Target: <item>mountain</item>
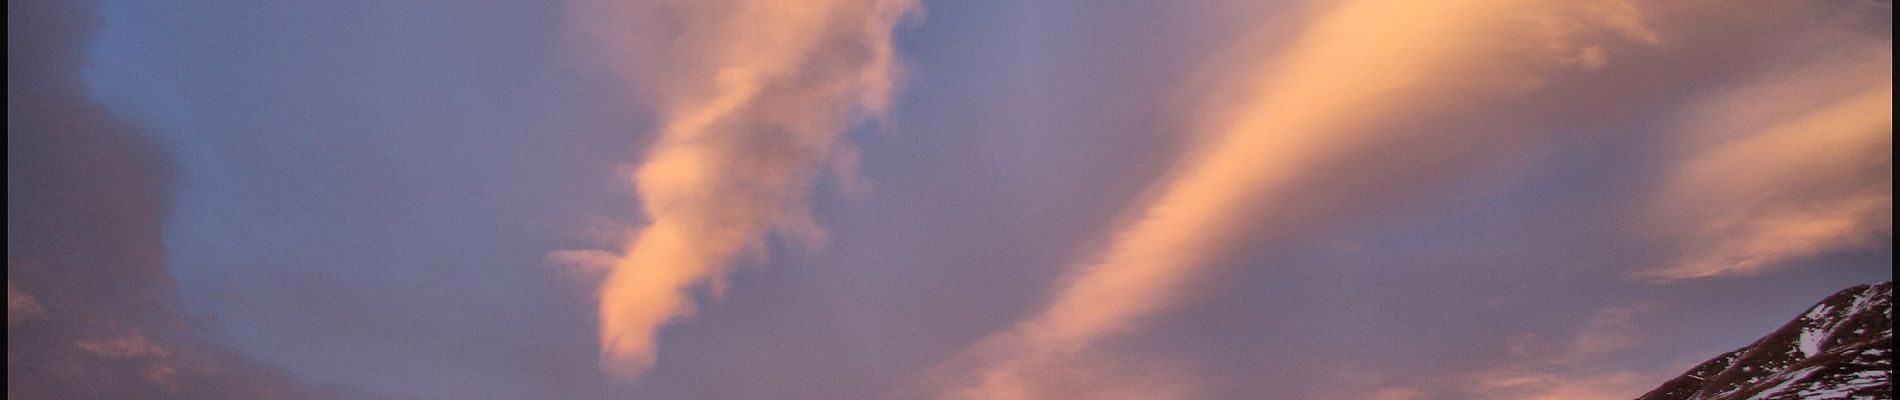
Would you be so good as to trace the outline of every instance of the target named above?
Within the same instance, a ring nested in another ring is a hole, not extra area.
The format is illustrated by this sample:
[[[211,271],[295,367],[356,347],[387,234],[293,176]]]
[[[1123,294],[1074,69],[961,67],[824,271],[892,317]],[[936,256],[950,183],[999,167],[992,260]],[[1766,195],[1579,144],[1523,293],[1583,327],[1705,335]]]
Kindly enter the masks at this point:
[[[1747,346],[1707,361],[1642,396],[1638,400],[1847,399],[1893,399],[1891,382],[1893,341],[1892,304],[1893,284],[1889,282],[1856,286],[1837,292],[1772,333]]]

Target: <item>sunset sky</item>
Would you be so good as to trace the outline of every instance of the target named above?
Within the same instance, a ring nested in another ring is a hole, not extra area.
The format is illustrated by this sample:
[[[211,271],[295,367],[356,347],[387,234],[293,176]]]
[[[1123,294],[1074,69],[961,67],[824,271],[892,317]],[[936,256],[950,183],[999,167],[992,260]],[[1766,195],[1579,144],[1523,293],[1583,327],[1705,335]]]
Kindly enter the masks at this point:
[[[1631,399],[1704,360],[1747,344],[1839,288],[1892,279],[1892,6],[1890,1],[1187,0],[1145,1],[687,0],[198,2],[14,0],[8,2],[8,399],[1179,399]]]

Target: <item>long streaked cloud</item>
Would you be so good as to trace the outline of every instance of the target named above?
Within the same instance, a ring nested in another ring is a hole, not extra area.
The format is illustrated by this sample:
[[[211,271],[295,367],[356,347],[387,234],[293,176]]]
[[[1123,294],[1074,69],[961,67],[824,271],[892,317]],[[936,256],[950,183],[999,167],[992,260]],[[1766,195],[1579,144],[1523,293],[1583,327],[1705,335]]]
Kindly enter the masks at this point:
[[[694,291],[707,287],[717,297],[734,262],[743,255],[760,254],[769,231],[806,244],[821,244],[824,234],[805,210],[812,179],[829,167],[849,164],[853,148],[841,137],[854,119],[879,115],[887,108],[900,76],[891,30],[916,5],[908,0],[853,0],[819,1],[580,1],[573,4],[575,20],[607,62],[623,77],[636,102],[651,108],[657,127],[651,143],[631,174],[648,222],[615,253],[557,253],[557,257],[598,262],[607,270],[599,289],[602,366],[623,378],[636,378],[655,364],[658,331],[670,321],[694,312]]]
[[[1184,285],[1236,251],[1237,238],[1247,235],[1287,236],[1312,225],[1350,223],[1350,218],[1322,221],[1311,218],[1404,206],[1402,200],[1369,203],[1365,200],[1415,198],[1410,181],[1440,181],[1458,173],[1445,165],[1466,156],[1480,158],[1504,146],[1483,143],[1492,132],[1446,132],[1472,128],[1430,129],[1402,126],[1432,116],[1474,112],[1466,105],[1517,96],[1542,86],[1552,71],[1595,69],[1609,62],[1608,44],[1661,42],[1634,6],[1621,2],[1563,4],[1511,1],[1354,2],[1317,6],[1325,11],[1288,46],[1284,56],[1237,69],[1226,81],[1252,89],[1246,100],[1205,111],[1198,124],[1212,133],[1180,162],[1177,172],[1159,184],[1158,194],[1135,220],[1116,233],[1099,258],[1079,265],[1045,308],[1002,333],[990,337],[947,366],[948,398],[1017,399],[1123,392],[1100,362],[1078,362],[1093,344],[1174,303]],[[1440,145],[1438,138],[1476,144],[1416,159],[1405,144]]]
[[[1678,246],[1680,253],[1663,268],[1642,272],[1643,276],[1667,280],[1760,272],[1785,265],[1787,261],[1837,250],[1875,245],[1882,235],[1892,233],[1892,54],[1890,42],[1862,33],[1834,31],[1823,41],[1816,60],[1759,77],[1757,81],[1715,96],[1689,115],[1672,137],[1682,151],[1675,169],[1653,198],[1650,232],[1658,232]]]

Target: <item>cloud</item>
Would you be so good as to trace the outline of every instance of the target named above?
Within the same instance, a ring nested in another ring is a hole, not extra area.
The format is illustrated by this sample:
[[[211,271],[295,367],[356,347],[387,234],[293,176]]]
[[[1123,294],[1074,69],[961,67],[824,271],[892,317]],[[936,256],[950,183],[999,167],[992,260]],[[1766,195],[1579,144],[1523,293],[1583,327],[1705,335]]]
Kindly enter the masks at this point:
[[[1786,265],[1787,261],[1834,251],[1875,246],[1892,233],[1892,56],[1890,40],[1863,33],[1835,32],[1819,43],[1819,54],[1803,64],[1760,75],[1751,82],[1711,97],[1687,116],[1674,135],[1677,163],[1652,200],[1651,230],[1678,246],[1679,255],[1663,268],[1642,272],[1642,276],[1666,280],[1755,273]]]
[[[745,254],[762,254],[768,231],[813,247],[823,242],[823,232],[805,209],[812,180],[828,166],[848,165],[853,150],[842,136],[854,118],[883,114],[900,79],[891,30],[915,5],[904,0],[788,1],[582,1],[574,4],[575,23],[624,81],[638,104],[651,108],[658,130],[631,176],[649,223],[630,236],[619,253],[607,254],[562,253],[558,258],[609,263],[599,289],[602,365],[619,377],[635,379],[656,363],[657,332],[670,321],[693,313],[695,289],[705,287],[717,298],[736,259]]]
[[[1161,311],[1179,299],[1184,285],[1243,249],[1236,247],[1242,237],[1314,235],[1377,214],[1421,202],[1443,183],[1472,175],[1515,146],[1506,130],[1483,126],[1475,106],[1523,95],[1544,85],[1552,72],[1599,69],[1612,58],[1605,46],[1629,43],[1652,45],[1665,40],[1647,27],[1637,8],[1620,2],[1571,5],[1508,1],[1387,2],[1357,1],[1326,7],[1277,58],[1234,56],[1251,62],[1237,66],[1224,82],[1249,90],[1238,101],[1202,111],[1197,129],[1208,133],[1182,158],[1176,171],[1158,184],[1155,198],[1138,206],[1143,212],[1118,232],[1098,258],[1078,265],[1046,306],[1008,330],[989,337],[943,367],[947,397],[981,399],[1064,397],[1077,392],[1069,383],[1053,384],[1047,371],[1072,371],[1099,340],[1129,330],[1136,321]],[[1083,379],[1114,388],[1120,377]]]
[[[1593,311],[1588,318],[1578,323],[1573,332],[1557,335],[1523,332],[1510,343],[1510,356],[1491,367],[1468,371],[1438,371],[1389,376],[1368,375],[1361,373],[1340,373],[1338,381],[1341,389],[1309,396],[1314,399],[1357,398],[1392,400],[1464,399],[1481,400],[1601,400],[1628,399],[1639,395],[1667,377],[1663,373],[1638,371],[1604,366],[1606,357],[1638,346],[1643,341],[1636,320],[1655,312],[1653,307],[1638,305],[1605,307]]]
[[[79,2],[49,1],[8,2],[8,258],[7,391],[9,399],[289,399],[340,396],[340,392],[304,386],[277,369],[216,345],[199,321],[183,314],[164,261],[160,233],[170,166],[157,145],[92,102],[80,80],[83,44],[93,29],[92,10]]]
[[[1551,370],[1525,366],[1514,366],[1494,369],[1429,384],[1407,385],[1362,381],[1358,383],[1372,388],[1346,390],[1310,397],[1314,399],[1348,398],[1386,400],[1426,400],[1449,399],[1480,400],[1617,400],[1639,395],[1659,378],[1621,371],[1596,371],[1584,373],[1561,369]]]
[[[44,314],[44,309],[33,297],[22,292],[14,285],[9,282],[8,287],[8,323],[13,324],[30,319],[40,318]]]
[[[1605,400],[1626,399],[1645,390],[1659,378],[1623,371],[1581,371],[1561,369],[1555,371],[1535,369],[1529,366],[1488,371],[1471,379],[1473,391],[1462,393],[1451,398],[1485,399],[1562,400]]]

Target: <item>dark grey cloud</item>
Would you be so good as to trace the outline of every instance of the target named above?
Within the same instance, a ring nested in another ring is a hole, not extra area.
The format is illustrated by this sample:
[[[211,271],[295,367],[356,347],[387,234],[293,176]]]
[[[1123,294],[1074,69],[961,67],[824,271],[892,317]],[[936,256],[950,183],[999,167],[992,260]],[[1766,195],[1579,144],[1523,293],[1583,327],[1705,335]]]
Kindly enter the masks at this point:
[[[97,25],[92,4],[80,1],[9,1],[8,10],[7,278],[8,282],[7,367],[8,399],[287,399],[365,397],[361,392],[307,387],[271,366],[219,346],[210,322],[184,313],[165,265],[161,231],[173,166],[157,143],[93,102],[82,83],[83,47]]]

